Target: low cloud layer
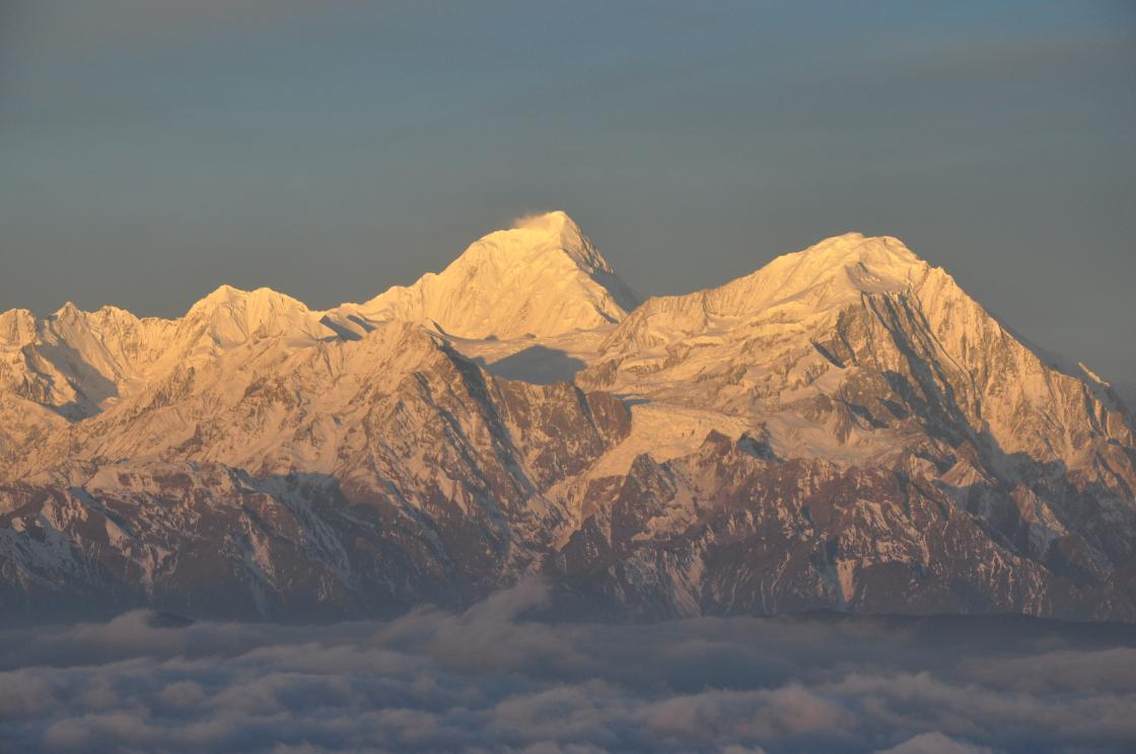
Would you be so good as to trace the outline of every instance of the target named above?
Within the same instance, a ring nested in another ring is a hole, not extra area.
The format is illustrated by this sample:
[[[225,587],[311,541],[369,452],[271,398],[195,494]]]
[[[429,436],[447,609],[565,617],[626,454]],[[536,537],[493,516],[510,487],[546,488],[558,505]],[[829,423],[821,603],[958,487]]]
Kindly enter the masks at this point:
[[[887,752],[891,754],[974,754],[980,752],[1129,751],[1136,733],[1136,637],[1126,628],[987,619],[872,620],[835,618],[703,619],[647,625],[555,624],[526,618],[545,599],[541,585],[531,583],[498,595],[460,615],[426,608],[391,622],[301,627],[199,623],[186,626],[136,611],[104,624],[0,632],[0,740],[13,751],[264,752],[574,752]]]

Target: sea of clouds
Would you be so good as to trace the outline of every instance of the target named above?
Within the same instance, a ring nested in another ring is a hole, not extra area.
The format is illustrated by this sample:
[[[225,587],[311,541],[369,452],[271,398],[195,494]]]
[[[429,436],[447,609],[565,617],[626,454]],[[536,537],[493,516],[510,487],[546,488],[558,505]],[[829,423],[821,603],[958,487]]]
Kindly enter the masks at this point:
[[[642,625],[547,622],[531,618],[548,598],[542,584],[531,581],[459,613],[424,608],[393,621],[311,626],[182,622],[138,610],[104,623],[0,630],[0,750],[101,752],[526,752],[538,754],[605,752],[888,752],[892,754],[971,754],[977,752],[1136,751],[1136,634],[1130,627],[1066,625],[1020,619],[883,619],[824,617],[697,619]]]

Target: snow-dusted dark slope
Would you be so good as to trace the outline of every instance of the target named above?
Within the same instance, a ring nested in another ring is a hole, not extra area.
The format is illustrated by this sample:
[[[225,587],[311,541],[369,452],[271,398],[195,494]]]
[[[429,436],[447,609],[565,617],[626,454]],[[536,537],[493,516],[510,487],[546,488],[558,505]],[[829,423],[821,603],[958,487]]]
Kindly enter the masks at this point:
[[[195,614],[310,618],[381,613],[426,600],[463,603],[534,572],[553,580],[562,608],[627,617],[836,609],[867,612],[1009,612],[1092,620],[1136,620],[1136,444],[1131,416],[1109,386],[1085,368],[1056,367],[995,320],[942,270],[925,263],[897,239],[843,235],[786,256],[720,288],[634,304],[626,287],[567,215],[551,212],[480,240],[443,272],[361,303],[319,313],[280,293],[220,288],[177,320],[140,319],[115,308],[87,314],[70,307],[40,321],[21,310],[0,315],[0,604],[12,614],[70,613],[148,604]]]

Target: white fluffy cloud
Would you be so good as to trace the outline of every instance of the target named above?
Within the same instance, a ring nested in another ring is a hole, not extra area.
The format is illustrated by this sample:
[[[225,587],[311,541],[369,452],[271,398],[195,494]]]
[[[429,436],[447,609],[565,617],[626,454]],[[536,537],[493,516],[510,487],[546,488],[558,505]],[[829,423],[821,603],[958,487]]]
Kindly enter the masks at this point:
[[[391,622],[306,626],[199,623],[185,626],[138,611],[106,623],[0,632],[0,739],[19,751],[274,752],[525,752],[533,754],[658,751],[730,754],[825,751],[900,754],[979,754],[1070,750],[1121,752],[1136,738],[1136,649],[1132,638],[1115,628],[986,619],[900,620],[813,618],[695,620],[645,625],[540,623],[524,617],[544,600],[540,585],[526,584],[458,615],[426,608]]]

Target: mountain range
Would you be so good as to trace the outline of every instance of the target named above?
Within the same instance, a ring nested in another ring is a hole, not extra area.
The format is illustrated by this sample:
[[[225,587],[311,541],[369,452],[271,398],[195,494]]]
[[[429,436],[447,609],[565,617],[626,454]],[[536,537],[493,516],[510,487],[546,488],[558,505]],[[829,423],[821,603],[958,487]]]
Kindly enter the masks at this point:
[[[627,619],[830,610],[870,613],[1015,613],[1080,620],[1136,621],[1136,422],[1115,389],[1085,366],[1065,364],[1029,345],[964,292],[947,272],[921,259],[896,238],[847,234],[822,241],[715,289],[639,300],[570,217],[551,211],[479,239],[444,270],[363,301],[319,312],[280,292],[220,287],[177,319],[141,318],[113,306],[86,313],[70,303],[42,319],[20,308],[0,314],[0,606],[6,616],[62,617],[148,606],[195,616],[316,620],[397,613],[422,602],[461,605],[535,574],[551,583],[558,610]]]

